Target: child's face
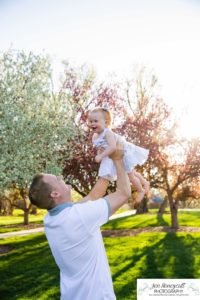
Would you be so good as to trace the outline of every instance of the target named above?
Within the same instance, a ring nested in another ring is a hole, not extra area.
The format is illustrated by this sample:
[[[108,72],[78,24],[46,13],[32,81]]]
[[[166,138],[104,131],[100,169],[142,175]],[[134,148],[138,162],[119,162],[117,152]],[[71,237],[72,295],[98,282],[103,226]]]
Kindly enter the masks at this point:
[[[102,132],[105,128],[106,127],[106,123],[104,118],[103,113],[96,111],[98,112],[93,112],[89,114],[89,118],[88,119],[89,123],[88,125],[93,131],[94,132],[98,133],[98,134]]]

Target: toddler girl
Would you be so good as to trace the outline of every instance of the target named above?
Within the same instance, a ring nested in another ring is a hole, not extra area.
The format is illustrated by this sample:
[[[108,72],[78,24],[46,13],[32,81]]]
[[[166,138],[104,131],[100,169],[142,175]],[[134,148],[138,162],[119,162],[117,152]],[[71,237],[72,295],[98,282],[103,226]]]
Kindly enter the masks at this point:
[[[110,112],[108,109],[100,108],[95,108],[89,112],[88,116],[89,126],[93,133],[92,141],[95,148],[97,148],[97,154],[95,158],[95,162],[100,163],[100,166],[98,175],[111,181],[116,180],[116,170],[112,159],[108,156],[116,150],[116,144],[119,143],[123,145],[124,153],[123,161],[124,167],[128,174],[131,184],[137,189],[136,203],[140,203],[143,198],[145,193],[148,193],[149,189],[149,182],[139,173],[134,170],[135,165],[143,165],[146,161],[148,157],[149,151],[146,149],[137,146],[131,143],[127,142],[125,138],[115,133],[110,129],[112,121],[112,117]]]

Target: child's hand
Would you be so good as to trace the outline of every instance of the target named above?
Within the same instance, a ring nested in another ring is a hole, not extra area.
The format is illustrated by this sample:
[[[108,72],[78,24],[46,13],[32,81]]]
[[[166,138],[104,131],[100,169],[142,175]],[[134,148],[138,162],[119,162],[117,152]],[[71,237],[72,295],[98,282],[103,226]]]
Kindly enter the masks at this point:
[[[99,153],[95,158],[95,162],[100,163],[102,159],[101,155]]]

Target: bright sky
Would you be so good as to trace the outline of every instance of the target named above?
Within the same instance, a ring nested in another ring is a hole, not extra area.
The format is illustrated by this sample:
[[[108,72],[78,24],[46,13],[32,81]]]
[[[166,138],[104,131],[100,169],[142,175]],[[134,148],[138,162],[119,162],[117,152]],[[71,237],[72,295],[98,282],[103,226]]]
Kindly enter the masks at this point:
[[[200,136],[199,108],[200,98],[200,0],[194,0],[61,0],[0,0],[0,52],[11,48],[40,53],[44,51],[52,56],[58,73],[59,63],[62,59],[68,59],[75,63],[88,63],[94,66],[100,78],[106,78],[108,73],[115,73],[123,78],[130,73],[134,65],[140,63],[154,70],[162,88],[162,96],[175,110],[182,123],[182,133],[187,136]]]

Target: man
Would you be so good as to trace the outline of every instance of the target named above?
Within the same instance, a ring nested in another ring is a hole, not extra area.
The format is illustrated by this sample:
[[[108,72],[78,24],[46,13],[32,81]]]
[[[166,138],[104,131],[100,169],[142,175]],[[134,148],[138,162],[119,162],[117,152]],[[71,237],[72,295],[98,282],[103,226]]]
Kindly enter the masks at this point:
[[[57,177],[51,174],[40,174],[35,176],[30,187],[29,194],[30,201],[38,207],[47,209],[48,213],[44,218],[44,226],[46,235],[54,258],[60,270],[60,278],[61,300],[112,300],[116,299],[113,289],[111,276],[102,237],[100,230],[100,226],[107,222],[110,215],[114,213],[119,207],[126,203],[131,194],[129,181],[126,173],[123,167],[121,151],[116,151],[113,157],[117,172],[117,188],[115,192],[95,201],[88,201],[89,199],[94,200],[101,194],[103,195],[107,186],[108,182],[102,178],[102,190],[99,186],[95,186],[89,195],[80,202],[76,203],[71,202],[71,187],[65,184],[61,177]]]

